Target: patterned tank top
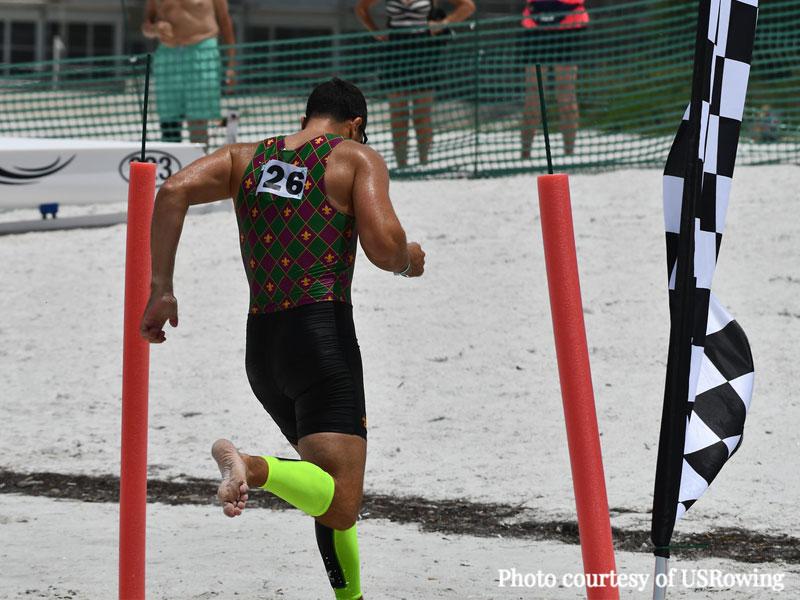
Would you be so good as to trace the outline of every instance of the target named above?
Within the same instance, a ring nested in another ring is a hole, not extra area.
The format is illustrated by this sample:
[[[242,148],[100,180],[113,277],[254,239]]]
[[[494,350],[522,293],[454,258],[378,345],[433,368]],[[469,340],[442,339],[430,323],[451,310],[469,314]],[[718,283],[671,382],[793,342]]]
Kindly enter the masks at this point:
[[[344,138],[326,133],[293,150],[285,150],[285,136],[269,138],[260,143],[243,176],[235,203],[240,237],[241,252],[250,288],[250,310],[251,314],[272,313],[307,304],[326,301],[337,301],[352,304],[350,287],[354,266],[357,236],[354,217],[340,212],[327,200],[324,182],[327,161],[331,152]]]

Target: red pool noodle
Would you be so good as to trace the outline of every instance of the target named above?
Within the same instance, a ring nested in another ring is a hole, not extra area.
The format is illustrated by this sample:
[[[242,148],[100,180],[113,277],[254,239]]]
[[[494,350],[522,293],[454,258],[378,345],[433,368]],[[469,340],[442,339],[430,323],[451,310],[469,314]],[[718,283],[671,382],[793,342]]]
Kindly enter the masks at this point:
[[[559,374],[565,418],[584,570],[585,574],[607,574],[616,571],[607,497],[582,307],[572,216],[568,176],[564,174],[538,176],[538,192],[548,284]],[[617,600],[619,596],[618,587],[609,585],[603,587],[587,588],[588,600]]]
[[[149,343],[139,335],[139,326],[149,295],[151,273],[150,260],[150,225],[152,216],[155,190],[156,164],[133,162],[130,166],[126,252],[123,351],[122,419],[120,495],[119,582],[119,600],[145,600],[145,547],[147,472],[149,354]]]

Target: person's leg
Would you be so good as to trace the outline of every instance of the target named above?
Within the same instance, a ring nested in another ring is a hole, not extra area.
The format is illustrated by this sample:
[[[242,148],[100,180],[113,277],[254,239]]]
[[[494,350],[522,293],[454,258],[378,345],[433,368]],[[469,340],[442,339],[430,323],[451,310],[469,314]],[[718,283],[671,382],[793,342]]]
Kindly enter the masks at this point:
[[[311,434],[300,439],[297,447],[302,460],[244,454],[238,451],[230,440],[218,439],[212,447],[212,454],[224,478],[217,493],[226,516],[238,516],[244,510],[250,487],[259,487],[271,492],[318,520],[322,524],[335,529],[347,529],[355,523],[361,505],[366,454],[366,440],[358,435],[326,432]]]
[[[182,122],[178,120],[173,121],[160,121],[161,135],[162,142],[181,142],[182,130]]]
[[[565,155],[573,155],[579,116],[579,111],[576,91],[577,73],[578,69],[577,65],[558,65],[554,67],[556,87],[556,98],[558,106],[560,128],[563,136]]]
[[[324,432],[302,437],[297,446],[302,460],[244,454],[238,451],[230,440],[218,439],[212,447],[212,455],[217,462],[223,476],[223,483],[220,487],[219,499],[227,516],[239,516],[244,506],[235,511],[226,505],[242,503],[241,496],[247,494],[250,488],[259,487],[271,492],[313,517],[326,526],[337,529],[347,529],[355,523],[361,505],[366,454],[366,440],[358,435]]]
[[[431,117],[434,98],[433,91],[427,90],[414,93],[412,101],[413,107],[413,121],[416,133],[419,158],[419,163],[425,165],[428,161],[429,151],[433,140],[432,117]]]
[[[404,94],[394,92],[389,94],[390,121],[395,159],[399,168],[403,168],[407,166],[407,152],[409,117],[408,101]]]
[[[209,38],[191,46],[186,47],[184,52],[185,66],[183,74],[186,93],[186,110],[190,139],[194,143],[200,143],[208,147],[209,135],[208,129],[209,121],[216,122],[221,116],[221,77],[220,56],[216,38]]]
[[[156,50],[153,60],[153,73],[155,92],[155,100],[156,110],[159,116],[162,142],[180,142],[182,131],[182,94],[180,77],[176,74],[180,69],[180,58],[175,48],[160,45]]]
[[[190,120],[188,124],[190,139],[191,143],[200,143],[207,147],[208,147],[209,136],[208,131],[208,122],[201,120]]]
[[[358,550],[355,523],[361,502],[366,454],[366,418],[361,359],[352,318],[352,306],[336,302],[321,302],[270,315],[249,315],[247,323],[246,367],[249,381],[255,394],[300,456],[300,460],[241,454],[228,440],[218,440],[211,450],[224,477],[218,493],[225,515],[238,516],[246,506],[249,487],[261,487],[316,518],[316,537],[331,584],[339,599],[354,600],[360,597]]]
[[[540,101],[538,91],[538,85],[535,65],[529,65],[525,67],[525,96],[522,119],[521,130],[521,155],[522,159],[529,159],[531,155],[531,147],[535,133],[541,121],[540,108]],[[545,82],[547,78],[547,68],[542,66],[542,77]]]
[[[298,450],[302,460],[312,463],[329,473],[335,482],[335,492],[331,503],[322,515],[314,515],[320,523],[334,529],[347,529],[355,523],[361,506],[363,487],[367,441],[359,435],[328,432],[322,432],[304,436],[299,440]]]
[[[245,367],[248,381],[255,396],[291,445],[297,450],[298,433],[297,428],[297,418],[294,399],[282,394],[282,387],[275,379],[275,373],[282,369],[274,363],[282,345],[278,335],[283,315],[257,314],[249,314],[247,318],[246,335]]]
[[[315,524],[315,530],[318,547],[323,560],[323,564],[337,599],[348,600],[355,600],[364,599],[361,593],[359,552],[356,523],[344,530],[333,529],[323,525],[317,520]]]
[[[231,517],[240,515],[245,508],[249,487],[262,487],[315,518],[316,537],[330,581],[338,600],[358,600],[361,596],[356,521],[361,504],[366,453],[366,440],[358,435],[324,432],[307,435],[300,439],[297,447],[302,460],[283,459],[271,456],[253,456],[238,452],[229,440],[217,440],[212,448],[212,454],[217,462],[223,477],[218,494],[224,513]]]
[[[321,467],[335,479],[335,491],[333,500],[325,513],[316,519],[315,528],[317,543],[329,581],[334,590],[337,600],[357,600],[362,597],[360,579],[360,565],[356,523],[363,496],[363,487],[366,453],[366,440],[358,435],[331,433],[317,433],[300,438],[299,449],[301,457]]]

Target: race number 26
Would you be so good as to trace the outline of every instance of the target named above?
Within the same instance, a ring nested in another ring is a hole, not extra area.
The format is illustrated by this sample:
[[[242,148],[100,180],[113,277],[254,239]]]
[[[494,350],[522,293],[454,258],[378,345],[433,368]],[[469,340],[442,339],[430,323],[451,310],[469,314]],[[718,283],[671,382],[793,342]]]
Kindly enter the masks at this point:
[[[267,192],[277,196],[301,200],[307,176],[307,168],[297,166],[274,159],[272,159],[263,166],[260,180],[256,192],[261,193]]]

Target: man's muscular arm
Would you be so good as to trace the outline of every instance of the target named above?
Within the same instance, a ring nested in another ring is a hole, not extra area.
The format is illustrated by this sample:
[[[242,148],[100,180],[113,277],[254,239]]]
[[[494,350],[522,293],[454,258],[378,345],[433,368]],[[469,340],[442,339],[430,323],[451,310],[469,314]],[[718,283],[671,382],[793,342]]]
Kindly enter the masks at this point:
[[[355,164],[352,196],[354,212],[362,247],[370,261],[380,268],[389,271],[400,272],[408,268],[407,276],[418,276],[423,274],[425,254],[417,243],[407,243],[405,232],[397,217],[389,197],[389,175],[385,162],[377,152],[367,146],[359,146],[354,153]]]
[[[209,155],[198,159],[168,179],[160,189],[156,197],[151,232],[152,277],[151,284],[151,296],[141,322],[140,330],[143,337],[152,343],[162,343],[166,339],[163,327],[168,319],[173,328],[178,325],[177,302],[173,293],[173,277],[175,258],[186,213],[190,205],[205,203],[230,198],[232,189],[233,159],[231,146],[226,146]]]

